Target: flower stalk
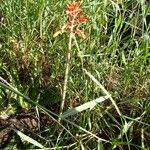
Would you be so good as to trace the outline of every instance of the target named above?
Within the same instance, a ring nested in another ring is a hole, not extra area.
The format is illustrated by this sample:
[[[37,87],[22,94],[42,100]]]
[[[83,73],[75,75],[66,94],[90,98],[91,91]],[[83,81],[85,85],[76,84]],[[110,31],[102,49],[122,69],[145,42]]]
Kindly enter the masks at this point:
[[[72,26],[69,38],[68,49],[67,55],[67,59],[65,73],[64,85],[63,86],[62,99],[60,109],[60,117],[62,114],[65,102],[66,95],[67,89],[67,85],[69,73],[70,62],[71,56],[71,52],[72,44],[73,34],[72,30],[73,32],[73,26]]]
[[[59,121],[60,121],[64,106],[66,97],[67,87],[69,73],[69,69],[70,65],[71,55],[72,44],[73,38],[75,41],[75,46],[76,44],[78,51],[79,49],[75,36],[76,34],[80,37],[84,39],[86,38],[86,37],[83,31],[81,31],[78,27],[79,24],[84,23],[88,21],[88,18],[83,15],[82,10],[80,7],[81,3],[79,2],[71,2],[73,3],[69,3],[66,8],[66,12],[68,19],[67,23],[64,24],[61,28],[61,29],[54,33],[53,37],[55,37],[62,33],[67,32],[68,29],[69,31],[69,35],[68,48],[67,57],[65,73],[64,83],[62,93],[62,99],[60,109],[60,116]],[[83,62],[82,63],[83,65]]]

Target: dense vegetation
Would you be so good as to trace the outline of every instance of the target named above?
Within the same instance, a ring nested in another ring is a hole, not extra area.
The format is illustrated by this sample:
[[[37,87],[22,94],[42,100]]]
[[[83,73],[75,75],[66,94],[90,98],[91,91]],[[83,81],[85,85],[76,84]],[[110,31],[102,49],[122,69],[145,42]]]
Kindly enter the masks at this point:
[[[62,0],[2,0],[0,8],[0,93],[0,146],[4,149],[34,149],[38,147],[48,149],[104,149],[108,150],[115,149],[137,149],[148,150],[150,146],[150,49],[150,37],[149,33],[150,11],[150,3],[143,0],[134,0],[130,1],[126,0],[85,0],[81,4],[84,15],[88,17],[88,21],[78,26],[85,32],[86,38],[81,38],[77,36],[72,40],[70,52],[68,51],[69,31],[61,34],[54,38],[54,33],[60,30],[67,20],[65,8],[69,2]],[[71,116],[59,118],[61,113],[64,115],[67,113]],[[66,84],[66,95],[62,98],[64,94],[64,84]],[[67,64],[69,65],[67,76],[65,72]],[[67,59],[68,53],[71,53],[71,59]],[[100,100],[93,105],[94,100]],[[75,107],[79,109],[70,109]],[[83,110],[78,106],[82,106]]]

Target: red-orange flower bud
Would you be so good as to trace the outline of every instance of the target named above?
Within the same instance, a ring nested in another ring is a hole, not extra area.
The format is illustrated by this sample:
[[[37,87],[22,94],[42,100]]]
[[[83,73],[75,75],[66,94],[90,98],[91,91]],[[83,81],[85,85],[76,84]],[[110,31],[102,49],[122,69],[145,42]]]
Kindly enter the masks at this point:
[[[83,22],[81,23],[86,22],[88,21],[88,18],[83,16],[79,18],[79,22]]]

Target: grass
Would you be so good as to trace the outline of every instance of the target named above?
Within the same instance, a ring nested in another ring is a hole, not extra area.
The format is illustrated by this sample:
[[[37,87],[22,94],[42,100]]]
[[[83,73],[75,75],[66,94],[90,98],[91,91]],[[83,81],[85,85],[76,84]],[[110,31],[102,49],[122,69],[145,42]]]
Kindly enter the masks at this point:
[[[76,37],[76,40],[73,39],[71,50],[71,57],[69,61],[69,66],[67,84],[67,89],[61,111],[69,113],[68,109],[73,108],[79,112],[72,115],[59,121],[60,109],[62,102],[65,74],[65,67],[68,48],[68,42],[69,36],[65,33],[53,39],[53,34],[66,22],[65,9],[67,2],[62,0],[48,1],[41,0],[35,1],[11,0],[3,1],[0,7],[0,71],[0,108],[1,118],[5,115],[14,116],[21,110],[34,108],[40,119],[40,112],[46,113],[53,122],[49,125],[42,126],[36,131],[29,131],[14,129],[23,139],[16,135],[11,141],[3,146],[4,149],[18,149],[21,142],[21,148],[28,149],[36,149],[39,144],[39,148],[45,147],[45,149],[107,149],[137,149],[148,150],[150,146],[150,119],[150,61],[149,59],[150,55],[149,46],[150,48],[149,35],[150,6],[148,3],[144,4],[142,0],[124,1],[107,0],[101,1],[93,1],[85,0],[82,5],[85,14],[90,20],[80,27],[85,31],[87,37],[83,39]],[[109,98],[89,109],[90,105],[85,111],[81,112],[75,108],[103,96],[108,96]],[[3,129],[1,127],[1,135]]]

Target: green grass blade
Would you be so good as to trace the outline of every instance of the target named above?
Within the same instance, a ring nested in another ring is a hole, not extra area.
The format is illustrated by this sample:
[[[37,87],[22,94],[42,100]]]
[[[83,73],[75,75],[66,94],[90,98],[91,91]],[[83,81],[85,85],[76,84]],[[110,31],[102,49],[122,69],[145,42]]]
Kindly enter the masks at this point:
[[[21,139],[25,141],[27,141],[32,144],[40,148],[44,148],[44,146],[30,137],[26,135],[20,131],[19,130],[13,129],[17,134],[19,136],[20,136]]]
[[[68,110],[62,114],[61,118],[66,118],[70,116],[75,115],[75,114],[83,111],[89,109],[93,109],[97,104],[102,102],[109,98],[108,96],[103,96],[101,97],[86,103],[77,107],[73,108],[69,110]]]
[[[83,69],[85,73],[89,76],[92,81],[93,79],[93,83],[94,81],[100,88],[104,93],[104,95],[105,93],[107,97],[108,95],[108,97],[114,106],[116,110],[119,115],[119,116],[123,116],[122,115],[116,103],[108,92],[100,82],[89,72],[85,69]]]

